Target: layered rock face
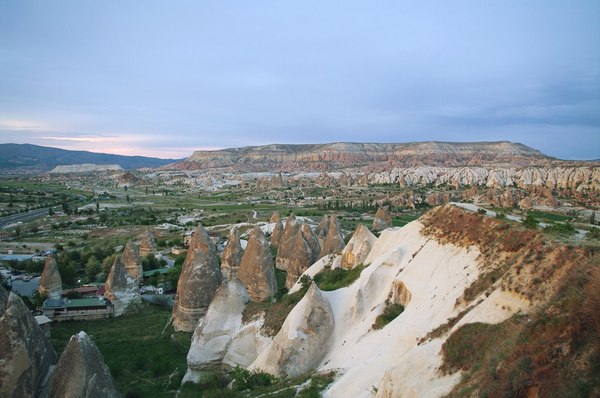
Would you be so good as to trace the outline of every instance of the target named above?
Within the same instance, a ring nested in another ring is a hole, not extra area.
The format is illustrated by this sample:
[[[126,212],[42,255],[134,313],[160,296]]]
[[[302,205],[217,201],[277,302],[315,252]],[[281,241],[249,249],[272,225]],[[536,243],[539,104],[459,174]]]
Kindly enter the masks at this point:
[[[137,248],[131,240],[129,240],[125,247],[122,255],[121,260],[130,276],[139,283],[139,282],[143,281],[143,270],[141,258]]]
[[[376,213],[374,218],[372,227],[374,231],[381,231],[387,228],[392,227],[392,218],[387,207],[379,207]]]
[[[187,356],[188,370],[182,382],[184,383],[188,381],[199,382],[201,370],[219,367],[235,334],[242,326],[242,314],[249,299],[248,293],[238,278],[231,281],[224,281],[217,291],[204,318],[200,321],[194,332],[190,349]]]
[[[139,254],[141,257],[145,257],[151,254],[155,255],[157,253],[157,249],[155,241],[153,236],[150,231],[146,231],[142,236],[140,245]]]
[[[358,224],[351,239],[345,247],[342,253],[341,260],[341,264],[342,268],[349,269],[356,267],[358,265],[363,264],[370,252],[377,238],[363,224]]]
[[[329,223],[326,237],[324,241],[320,251],[319,258],[332,254],[336,254],[341,252],[343,250],[345,243],[337,217],[331,216],[329,219]]]
[[[263,301],[272,297],[277,292],[277,285],[275,277],[275,269],[272,256],[270,252],[269,244],[264,234],[257,225],[252,231],[249,238],[248,243],[244,252],[237,275],[247,290],[251,300],[256,301]]]
[[[46,258],[44,269],[41,276],[39,283],[38,290],[41,294],[47,294],[49,298],[59,298],[62,291],[62,280],[58,268],[56,261],[53,256],[49,255]]]
[[[384,144],[366,143],[340,143],[297,145],[282,145],[278,144],[211,151],[197,151],[190,157],[175,166],[181,169],[227,168],[239,171],[264,171],[281,170],[294,171],[299,170],[312,171],[371,165],[386,165],[393,164],[404,167],[411,167],[424,165],[447,166],[498,164],[523,164],[527,165],[545,163],[550,160],[538,151],[520,144],[505,142],[456,143],[434,142],[419,142],[415,143]],[[276,176],[271,184],[279,184]]]
[[[57,364],[47,388],[43,396],[45,398],[80,398],[121,397],[102,355],[95,344],[84,331],[71,337]]]
[[[8,398],[37,397],[40,393],[50,368],[56,361],[56,355],[52,346],[19,296],[8,292],[0,285],[0,396]]]
[[[231,231],[228,238],[227,243],[222,256],[221,269],[224,277],[229,280],[235,280],[241,261],[243,254],[243,250],[241,245],[239,231],[236,229]]]
[[[205,229],[199,225],[196,230],[190,243],[188,253],[184,262],[178,283],[173,310],[173,324],[175,331],[184,331],[189,332],[193,331],[199,321],[205,314],[223,278],[217,259],[216,249]]]
[[[333,311],[329,303],[317,286],[313,283],[303,298],[294,308],[284,322],[281,329],[271,344],[256,360],[251,366],[252,369],[259,369],[277,376],[288,376],[293,377],[311,372],[316,368],[328,352],[331,346],[334,323]]]
[[[104,297],[111,301],[113,308],[113,315],[118,316],[122,315],[141,303],[141,298],[139,289],[136,280],[128,273],[126,268],[119,257],[116,257],[110,271],[105,283],[105,290]]]

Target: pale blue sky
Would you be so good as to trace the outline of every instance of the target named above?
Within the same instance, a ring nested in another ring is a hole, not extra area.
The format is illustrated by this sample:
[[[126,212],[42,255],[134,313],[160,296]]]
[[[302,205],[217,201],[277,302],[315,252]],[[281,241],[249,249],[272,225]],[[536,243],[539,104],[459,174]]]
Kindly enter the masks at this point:
[[[561,158],[600,158],[600,2],[596,0],[494,1],[259,1],[172,1],[0,0],[0,142],[23,142],[67,148],[166,157],[184,157],[196,149],[279,143],[309,143],[339,141],[379,142],[508,140],[521,142]]]

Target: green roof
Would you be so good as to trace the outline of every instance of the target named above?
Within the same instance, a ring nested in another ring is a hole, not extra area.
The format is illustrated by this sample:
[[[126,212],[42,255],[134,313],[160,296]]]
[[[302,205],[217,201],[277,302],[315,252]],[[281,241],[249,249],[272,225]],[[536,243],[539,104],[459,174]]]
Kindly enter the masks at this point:
[[[161,269],[157,269],[143,272],[143,276],[145,277],[149,277],[154,275],[157,274],[164,274],[169,272],[174,268],[159,268]]]
[[[65,302],[64,307],[68,308],[77,307],[86,307],[101,306],[105,306],[106,302],[102,299],[94,298],[85,298],[83,299],[68,299],[66,303]]]

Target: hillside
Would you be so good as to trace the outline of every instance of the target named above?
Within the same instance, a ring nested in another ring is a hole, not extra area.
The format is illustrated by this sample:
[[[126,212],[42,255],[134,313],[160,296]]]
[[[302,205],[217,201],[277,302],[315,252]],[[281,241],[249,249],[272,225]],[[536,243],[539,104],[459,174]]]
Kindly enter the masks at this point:
[[[522,144],[502,141],[500,142],[473,142],[469,143],[443,142],[388,143],[332,143],[324,144],[288,145],[276,144],[225,149],[217,151],[196,151],[190,157],[179,163],[169,166],[178,169],[203,169],[222,168],[237,171],[317,171],[370,166],[413,167],[425,165],[434,166],[449,166],[504,165],[519,166],[546,164],[551,159],[540,152]]]
[[[0,144],[0,171],[7,172],[28,172],[32,173],[49,171],[60,165],[97,164],[98,165],[118,165],[125,169],[150,168],[159,167],[177,161],[173,159],[163,159],[139,156],[127,156],[111,154],[97,153],[85,151],[74,151],[28,144]]]

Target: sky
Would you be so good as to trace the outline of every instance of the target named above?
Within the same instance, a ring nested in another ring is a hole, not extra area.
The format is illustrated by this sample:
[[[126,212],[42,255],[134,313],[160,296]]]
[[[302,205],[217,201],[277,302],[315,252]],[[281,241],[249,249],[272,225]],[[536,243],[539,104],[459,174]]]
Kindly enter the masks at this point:
[[[600,159],[600,0],[470,0],[286,1],[240,0],[236,1],[0,0],[0,143],[26,143],[99,152],[178,158],[189,156],[194,150],[280,143],[458,141],[487,141],[506,140],[523,143],[562,159]]]

